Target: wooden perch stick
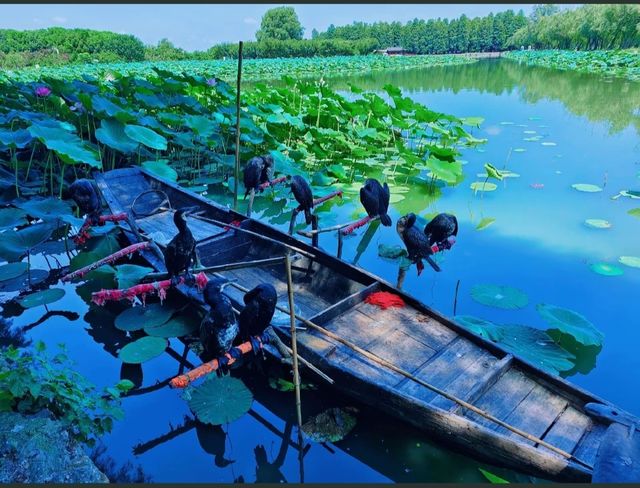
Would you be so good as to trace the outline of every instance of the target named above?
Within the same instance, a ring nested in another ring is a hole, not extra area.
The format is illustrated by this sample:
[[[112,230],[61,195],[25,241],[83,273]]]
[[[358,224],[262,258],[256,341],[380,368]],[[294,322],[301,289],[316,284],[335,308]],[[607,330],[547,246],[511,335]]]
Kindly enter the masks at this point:
[[[195,273],[207,273],[228,271],[245,268],[275,265],[280,264],[284,261],[284,257],[278,257],[274,258],[271,258],[249,261],[229,263],[228,264],[199,268],[195,268],[191,271]],[[159,273],[152,273],[145,276],[145,280],[160,280],[168,277],[168,273],[161,272]]]
[[[61,281],[66,282],[70,281],[75,278],[81,277],[105,264],[111,263],[125,256],[127,256],[135,252],[148,248],[151,244],[148,242],[138,242],[140,243],[133,244],[93,263],[68,274],[61,278]]]

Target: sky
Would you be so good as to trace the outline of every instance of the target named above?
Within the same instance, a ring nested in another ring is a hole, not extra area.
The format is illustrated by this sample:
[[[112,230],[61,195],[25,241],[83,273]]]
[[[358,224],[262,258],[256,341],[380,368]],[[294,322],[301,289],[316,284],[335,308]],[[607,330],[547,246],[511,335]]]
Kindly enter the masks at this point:
[[[263,14],[269,9],[283,4],[124,4],[0,4],[0,29],[36,29],[56,26],[68,28],[85,28],[110,31],[135,35],[146,44],[155,44],[163,38],[167,38],[175,45],[189,51],[207,49],[216,43],[254,40]],[[331,23],[337,26],[359,21],[370,23],[377,21],[399,21],[404,23],[415,18],[455,18],[464,13],[471,18],[511,9],[517,12],[520,8],[529,15],[532,4],[339,4],[295,4],[294,7],[305,30],[305,37],[310,37],[313,28],[323,32]]]

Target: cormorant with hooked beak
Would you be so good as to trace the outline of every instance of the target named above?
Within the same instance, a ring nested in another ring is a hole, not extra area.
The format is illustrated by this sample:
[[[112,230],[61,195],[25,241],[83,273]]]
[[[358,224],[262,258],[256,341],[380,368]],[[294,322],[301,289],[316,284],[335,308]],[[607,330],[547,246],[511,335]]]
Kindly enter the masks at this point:
[[[174,213],[174,222],[178,230],[178,234],[171,240],[164,251],[165,264],[170,278],[174,286],[178,284],[178,275],[184,272],[191,278],[189,268],[197,262],[196,249],[196,242],[186,222],[188,211],[180,209]]]
[[[69,188],[69,194],[79,208],[83,215],[85,215],[92,225],[97,225],[101,207],[100,199],[92,183],[86,179],[77,179]]]
[[[387,226],[391,226],[392,222],[387,213],[390,199],[390,191],[386,181],[383,187],[376,179],[370,178],[365,181],[364,185],[360,190],[360,200],[370,218],[373,218],[379,215],[382,225]]]
[[[268,283],[262,283],[251,290],[244,295],[244,299],[245,307],[240,314],[238,319],[241,338],[246,341],[249,337],[261,335],[270,324],[274,314],[277,300],[277,293],[274,287]]]
[[[424,232],[427,237],[430,246],[438,245],[439,249],[450,249],[454,242],[458,232],[458,224],[457,219],[454,215],[445,213],[440,213],[433,218],[424,228]]]
[[[431,248],[428,237],[415,226],[416,216],[414,213],[410,213],[397,220],[396,229],[407,249],[409,259],[416,264],[419,276],[424,268],[422,259],[426,259],[435,271],[441,271],[438,265],[430,257],[434,252]]]
[[[251,190],[260,191],[260,185],[271,181],[274,167],[274,161],[272,155],[267,155],[265,156],[257,156],[250,159],[245,166],[243,175],[245,190],[244,200],[248,196]]]
[[[234,341],[239,332],[239,327],[229,298],[222,293],[224,286],[229,285],[228,281],[214,277],[208,281],[203,291],[203,297],[206,304],[209,305],[210,309],[202,320],[200,328],[200,339],[204,347],[205,352],[214,359],[224,355],[231,348]]]
[[[300,208],[304,211],[306,224],[309,225],[312,221],[311,209],[313,208],[314,204],[313,196],[311,188],[306,180],[302,177],[298,175],[294,175],[291,179],[291,190],[296,200],[299,204]]]

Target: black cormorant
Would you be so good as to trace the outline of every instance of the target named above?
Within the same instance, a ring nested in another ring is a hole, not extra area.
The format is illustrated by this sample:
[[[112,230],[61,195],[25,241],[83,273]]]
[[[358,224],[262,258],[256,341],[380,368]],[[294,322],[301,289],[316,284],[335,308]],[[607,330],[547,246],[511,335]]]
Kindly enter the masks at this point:
[[[174,213],[174,222],[178,230],[178,234],[171,240],[164,251],[165,264],[170,278],[175,286],[178,282],[178,275],[185,272],[190,276],[189,267],[196,263],[196,242],[192,234],[187,225],[186,219],[188,214],[185,210],[179,209]]]
[[[314,206],[312,190],[307,181],[302,176],[294,175],[291,180],[291,189],[297,202],[300,204],[300,208],[304,210],[306,224],[309,225],[312,221],[312,217],[311,210]]]
[[[217,278],[212,278],[207,283],[203,291],[203,297],[206,304],[210,306],[210,309],[204,317],[200,327],[200,339],[204,347],[205,352],[213,358],[217,358],[224,355],[232,346],[234,340],[239,332],[239,327],[230,300],[222,292],[223,287],[230,282]]]
[[[430,246],[437,245],[441,249],[449,249],[454,242],[458,232],[458,223],[456,218],[454,215],[445,213],[440,213],[433,218],[424,228],[424,232],[427,237]]]
[[[424,267],[422,263],[422,259],[426,259],[435,271],[441,271],[438,265],[429,257],[434,253],[431,248],[427,236],[415,226],[416,216],[414,213],[410,213],[397,220],[396,229],[407,249],[408,253],[408,258],[417,265],[419,275],[422,271]]]
[[[244,198],[246,199],[252,189],[259,192],[259,186],[264,183],[270,182],[272,176],[274,165],[274,161],[272,155],[268,155],[264,156],[257,156],[250,159],[245,166],[243,176],[244,180],[245,192]]]
[[[382,225],[387,226],[391,226],[392,222],[387,213],[390,199],[390,191],[386,181],[383,187],[376,179],[370,178],[365,181],[364,185],[360,190],[360,200],[370,218],[372,218],[379,215]]]
[[[97,225],[101,207],[100,199],[92,183],[86,179],[78,179],[70,186],[68,192],[82,213],[87,216],[87,217],[92,224]]]
[[[245,307],[240,314],[238,319],[239,323],[241,337],[246,340],[250,336],[254,336],[261,335],[270,324],[274,314],[277,300],[277,294],[275,288],[270,284],[266,283],[262,283],[245,294],[244,299]]]

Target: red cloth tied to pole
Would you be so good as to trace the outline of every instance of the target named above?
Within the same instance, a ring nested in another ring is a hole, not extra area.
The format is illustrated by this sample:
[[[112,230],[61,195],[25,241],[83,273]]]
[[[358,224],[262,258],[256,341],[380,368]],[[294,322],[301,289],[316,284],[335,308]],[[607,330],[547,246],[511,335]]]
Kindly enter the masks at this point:
[[[110,264],[123,257],[134,253],[135,252],[148,248],[150,244],[149,242],[142,242],[131,245],[93,263],[89,265],[68,274],[61,278],[62,282],[66,282],[78,277],[81,277],[105,264]]]

